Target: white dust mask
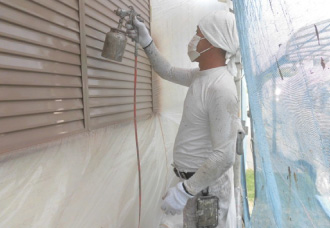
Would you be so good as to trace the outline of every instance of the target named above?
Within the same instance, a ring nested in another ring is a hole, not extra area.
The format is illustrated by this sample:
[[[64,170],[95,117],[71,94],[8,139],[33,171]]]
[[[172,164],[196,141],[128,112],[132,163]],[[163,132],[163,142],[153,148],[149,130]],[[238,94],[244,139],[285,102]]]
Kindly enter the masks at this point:
[[[194,62],[200,55],[201,54],[211,49],[212,47],[212,46],[200,52],[197,51],[197,46],[201,39],[202,40],[207,38],[202,38],[197,35],[194,35],[190,42],[189,41],[188,48],[188,55],[191,61]]]

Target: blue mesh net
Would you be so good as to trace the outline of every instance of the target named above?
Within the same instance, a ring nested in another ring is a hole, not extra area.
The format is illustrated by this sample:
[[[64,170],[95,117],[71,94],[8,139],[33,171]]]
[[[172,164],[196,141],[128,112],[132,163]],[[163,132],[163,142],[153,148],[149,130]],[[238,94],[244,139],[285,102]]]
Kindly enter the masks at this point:
[[[257,227],[330,227],[330,62],[330,0],[263,0],[259,1],[251,0],[235,0],[234,6],[239,34],[244,68],[248,89],[250,106],[254,127],[256,191],[255,203],[250,222],[246,220],[246,226]]]

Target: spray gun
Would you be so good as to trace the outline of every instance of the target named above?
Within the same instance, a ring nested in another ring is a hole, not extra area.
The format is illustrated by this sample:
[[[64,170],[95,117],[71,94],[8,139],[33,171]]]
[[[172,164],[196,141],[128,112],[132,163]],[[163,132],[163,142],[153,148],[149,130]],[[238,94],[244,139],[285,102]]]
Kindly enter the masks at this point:
[[[127,41],[126,34],[126,32],[122,30],[122,27],[131,28],[136,29],[133,22],[134,17],[136,16],[139,21],[143,22],[143,19],[136,12],[132,6],[129,6],[129,10],[125,10],[120,8],[114,11],[120,18],[117,28],[111,28],[110,32],[107,33],[106,36],[102,53],[102,57],[121,62],[125,49]],[[135,44],[135,54],[137,57],[137,41]],[[126,22],[125,25],[122,23]],[[126,17],[128,17],[127,21]]]

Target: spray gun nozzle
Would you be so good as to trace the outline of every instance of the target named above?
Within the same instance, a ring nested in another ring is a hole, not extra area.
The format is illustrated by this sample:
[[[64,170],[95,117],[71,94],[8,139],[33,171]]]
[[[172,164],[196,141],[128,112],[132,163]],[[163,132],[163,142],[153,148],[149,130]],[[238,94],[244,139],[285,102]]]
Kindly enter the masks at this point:
[[[119,16],[121,18],[125,18],[125,17],[130,15],[131,14],[131,10],[124,10],[120,8],[116,9],[118,10],[114,10],[114,11],[118,17]]]

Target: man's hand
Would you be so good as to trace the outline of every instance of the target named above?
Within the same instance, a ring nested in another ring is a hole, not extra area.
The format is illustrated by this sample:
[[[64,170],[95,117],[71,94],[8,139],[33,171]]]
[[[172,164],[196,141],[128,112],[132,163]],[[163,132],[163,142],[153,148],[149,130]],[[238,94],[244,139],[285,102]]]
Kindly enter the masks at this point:
[[[189,195],[184,189],[183,186],[183,182],[179,182],[176,186],[169,189],[166,194],[163,198],[163,202],[162,203],[161,208],[166,214],[170,214],[174,215],[177,214],[181,214],[188,200],[188,199],[193,198],[193,195]]]
[[[134,30],[132,26],[129,24],[126,25],[127,31],[126,31],[128,36],[137,42],[144,48],[148,46],[152,41],[152,37],[151,37],[147,28],[144,23],[139,21],[136,16],[135,16],[133,20],[133,23],[137,30]]]

